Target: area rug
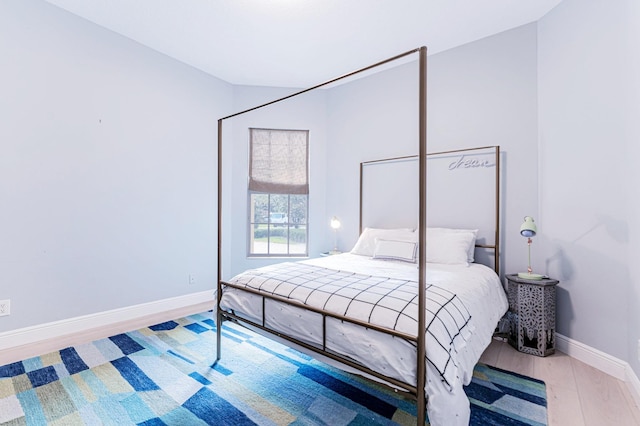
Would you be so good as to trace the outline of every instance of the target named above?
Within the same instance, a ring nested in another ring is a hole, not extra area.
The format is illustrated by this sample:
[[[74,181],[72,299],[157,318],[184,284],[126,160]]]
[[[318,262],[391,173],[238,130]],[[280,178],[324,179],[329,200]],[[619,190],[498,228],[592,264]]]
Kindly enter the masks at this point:
[[[223,325],[223,359],[212,367],[215,356],[215,325],[210,312],[178,319],[128,333],[122,334],[0,367],[0,425],[254,425],[415,425],[416,403],[386,388],[331,367],[290,348],[253,333],[233,323]],[[546,390],[543,382],[480,364],[475,368],[473,381],[465,390],[472,406],[472,425],[546,425]]]

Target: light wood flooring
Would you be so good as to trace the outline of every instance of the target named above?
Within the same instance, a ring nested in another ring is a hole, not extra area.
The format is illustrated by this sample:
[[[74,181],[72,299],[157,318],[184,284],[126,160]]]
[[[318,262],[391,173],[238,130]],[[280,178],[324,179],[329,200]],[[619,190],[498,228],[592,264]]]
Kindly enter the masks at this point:
[[[625,383],[558,351],[553,356],[539,357],[518,352],[506,342],[494,339],[482,356],[480,361],[486,364],[532,377],[545,381],[548,401],[548,426],[596,426],[627,426],[640,425],[640,410],[636,404]]]

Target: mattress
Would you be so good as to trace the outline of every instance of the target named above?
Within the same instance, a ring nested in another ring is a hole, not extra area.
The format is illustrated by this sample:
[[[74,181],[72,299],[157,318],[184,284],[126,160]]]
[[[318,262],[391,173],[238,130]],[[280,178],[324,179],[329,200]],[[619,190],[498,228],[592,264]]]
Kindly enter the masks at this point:
[[[428,264],[425,285],[427,291],[426,334],[428,415],[433,424],[469,424],[469,403],[462,387],[470,382],[473,368],[490,341],[497,323],[507,310],[508,304],[499,278],[492,269],[480,264],[460,265]],[[288,262],[243,272],[227,282],[270,294],[274,294],[322,310],[415,336],[417,332],[417,293],[418,269],[415,263],[377,260],[367,256],[346,253],[300,262]],[[322,341],[323,321],[321,314],[281,302],[267,299],[240,289],[225,287],[219,307],[261,324],[264,315],[264,326],[318,347],[325,343],[327,351],[337,353],[384,375],[411,384],[416,384],[416,351],[415,342],[334,318],[326,319],[326,341]]]

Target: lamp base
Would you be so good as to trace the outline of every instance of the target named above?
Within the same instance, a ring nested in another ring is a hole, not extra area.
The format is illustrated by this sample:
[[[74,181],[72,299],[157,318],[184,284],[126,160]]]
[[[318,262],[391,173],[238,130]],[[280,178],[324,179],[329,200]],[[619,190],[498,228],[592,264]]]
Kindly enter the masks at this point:
[[[520,273],[518,273],[518,277],[523,279],[534,280],[540,280],[544,278],[544,275],[532,273],[524,272]]]

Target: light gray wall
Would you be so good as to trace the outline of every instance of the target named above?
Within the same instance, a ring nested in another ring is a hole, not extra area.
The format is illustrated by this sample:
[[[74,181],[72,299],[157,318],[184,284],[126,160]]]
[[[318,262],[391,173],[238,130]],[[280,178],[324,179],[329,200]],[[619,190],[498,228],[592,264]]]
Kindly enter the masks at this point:
[[[327,161],[329,166],[326,171],[327,193],[327,211],[339,217],[342,222],[342,226],[338,233],[338,248],[343,251],[350,251],[359,236],[359,170],[360,162],[385,158],[417,154],[418,142],[418,62],[413,62],[330,89],[327,98]],[[389,185],[393,187],[393,178],[389,177]]]
[[[435,55],[430,59],[428,135],[431,148],[438,151],[473,146],[500,145],[502,154],[501,207],[501,274],[527,271],[527,247],[524,239],[519,234],[519,228],[525,215],[536,217],[538,213],[537,168],[537,76],[537,55],[536,24],[531,24]],[[474,209],[470,205],[469,214],[474,215]]]
[[[330,89],[327,98],[327,159],[329,166],[326,173],[327,191],[327,211],[341,219],[343,225],[338,234],[338,248],[343,251],[350,251],[359,235],[359,163],[365,161],[417,154],[418,144],[418,68],[416,55],[413,62]],[[391,176],[388,183],[394,183]]]
[[[627,39],[630,44],[626,52],[627,58],[628,96],[626,100],[627,126],[629,132],[626,139],[631,164],[629,176],[626,180],[627,188],[627,199],[629,203],[629,250],[627,254],[627,261],[630,269],[634,268],[640,258],[640,213],[640,196],[637,184],[640,173],[633,163],[633,159],[640,158],[640,111],[640,2],[628,0],[626,4],[627,23],[626,30],[628,32]],[[629,326],[627,336],[629,346],[628,350],[629,356],[628,361],[631,365],[636,375],[640,377],[640,325],[640,278],[632,273],[627,301],[629,315],[627,319]]]
[[[29,0],[2,0],[0,10],[0,299],[11,299],[11,316],[0,317],[0,332],[211,289],[215,283],[216,141],[216,119],[227,113],[232,103],[232,86],[41,1]],[[196,275],[196,285],[188,285],[188,273]]]
[[[489,145],[500,145],[502,152],[502,242],[503,270],[510,273],[526,270],[527,261],[525,240],[517,234],[524,215],[536,216],[538,212],[537,165],[537,56],[536,25],[532,24],[428,57],[428,150],[432,152]],[[331,169],[327,176],[327,209],[343,218],[344,226],[340,234],[342,250],[350,250],[358,237],[358,162],[417,153],[417,63],[410,63],[331,90],[328,97],[328,156]],[[468,214],[474,215],[473,208],[465,204]],[[389,185],[394,186],[394,178],[390,175]],[[395,185],[397,191],[405,190]]]
[[[639,17],[637,1],[565,0],[539,22],[540,166],[540,246],[544,255],[545,272],[560,280],[558,299],[558,332],[578,341],[629,362],[638,375],[637,341],[640,336],[638,276],[633,271],[640,258],[638,247],[639,230],[637,226],[640,172],[636,164],[640,135],[638,124],[640,98],[638,89]]]

